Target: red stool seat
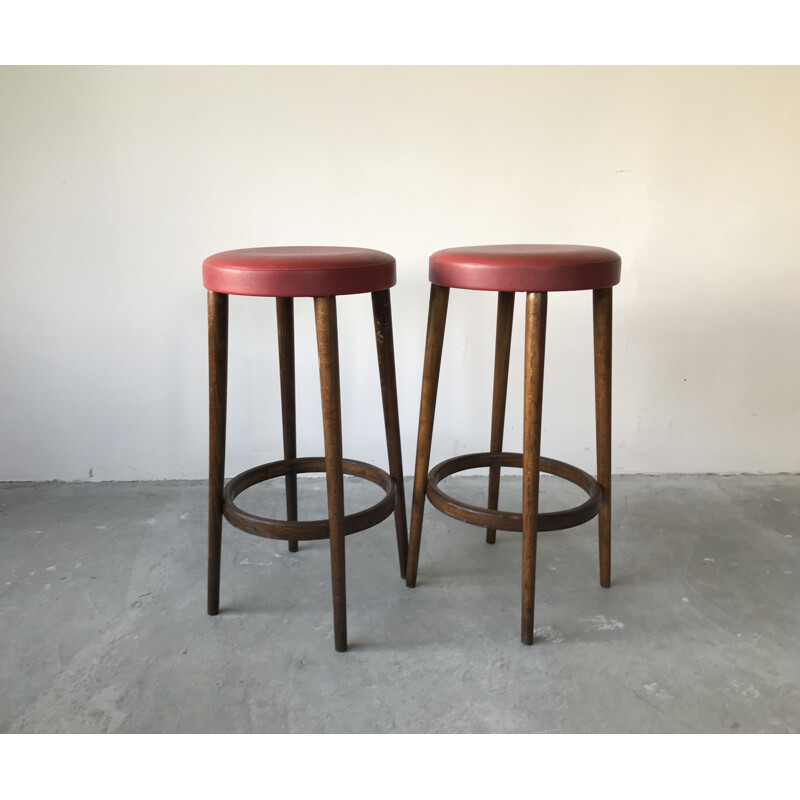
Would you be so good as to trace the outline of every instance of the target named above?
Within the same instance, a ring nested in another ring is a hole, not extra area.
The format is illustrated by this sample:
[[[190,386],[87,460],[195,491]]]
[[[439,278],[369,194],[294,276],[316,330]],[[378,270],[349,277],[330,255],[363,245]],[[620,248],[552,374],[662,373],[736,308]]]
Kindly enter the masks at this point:
[[[429,278],[431,283],[444,287],[505,292],[551,292],[608,288],[620,282],[621,260],[617,253],[601,247],[569,245],[523,245],[494,245],[444,249],[431,255],[429,263]]]
[[[343,247],[293,246],[289,247],[266,247],[231,250],[212,255],[203,261],[203,283],[206,289],[223,294],[281,297],[320,297],[382,291],[396,284],[396,270],[395,259],[387,253],[370,249]]]

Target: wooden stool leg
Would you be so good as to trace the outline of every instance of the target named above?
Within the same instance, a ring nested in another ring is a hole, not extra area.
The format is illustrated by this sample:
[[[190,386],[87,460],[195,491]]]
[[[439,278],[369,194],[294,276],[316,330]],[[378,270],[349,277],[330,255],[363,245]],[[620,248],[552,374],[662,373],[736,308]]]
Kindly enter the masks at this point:
[[[539,470],[541,431],[547,297],[546,293],[532,292],[527,294],[525,332],[524,412],[523,455],[523,517],[521,641],[529,646],[533,643],[535,583],[539,487]]]
[[[390,473],[395,482],[397,489],[395,512],[395,525],[401,577],[405,578],[408,553],[408,540],[399,420],[390,294],[388,289],[372,293],[373,314],[377,349]]]
[[[603,498],[598,517],[599,527],[599,548],[600,582],[603,587],[610,587],[611,537],[611,378],[612,356],[612,288],[593,290],[596,430],[597,456],[597,479],[603,489]]]
[[[336,297],[314,297],[318,348],[324,436],[332,582],[335,649],[340,652],[347,651],[344,511],[341,418]]]
[[[490,453],[502,452],[506,402],[515,292],[498,292],[498,298],[493,403],[492,410]],[[490,466],[489,474],[488,508],[495,511],[498,507],[500,480],[500,466]],[[496,538],[496,528],[486,528],[486,542],[494,545]]]
[[[292,297],[277,297],[276,300],[282,415],[284,459],[296,458],[296,409],[295,386],[294,310]],[[295,473],[285,475],[285,484],[287,520],[296,521],[298,517],[297,498],[297,477]],[[290,552],[298,552],[298,541],[290,540],[288,544]]]
[[[219,609],[220,573],[225,453],[227,382],[228,318],[228,295],[208,291],[209,392],[209,493],[207,611],[209,615],[218,615]]]
[[[420,552],[422,520],[423,519],[436,399],[449,294],[449,288],[432,284],[431,288],[422,384],[417,446],[409,537],[409,547],[406,583],[408,587],[415,587]]]

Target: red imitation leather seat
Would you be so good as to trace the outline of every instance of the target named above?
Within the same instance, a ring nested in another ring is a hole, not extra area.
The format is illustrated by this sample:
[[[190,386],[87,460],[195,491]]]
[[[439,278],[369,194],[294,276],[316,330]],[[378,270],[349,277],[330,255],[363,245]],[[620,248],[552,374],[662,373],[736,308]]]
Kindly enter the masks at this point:
[[[615,252],[601,247],[566,245],[494,245],[446,249],[436,252],[430,257],[429,277],[431,283],[452,288],[493,291],[534,292],[583,290],[606,288],[620,283],[621,259]]]
[[[294,246],[290,247],[265,247],[231,250],[212,255],[203,261],[203,282],[206,289],[223,294],[281,297],[319,297],[372,292],[387,289],[395,285],[396,279],[395,258],[378,250],[344,247]]]

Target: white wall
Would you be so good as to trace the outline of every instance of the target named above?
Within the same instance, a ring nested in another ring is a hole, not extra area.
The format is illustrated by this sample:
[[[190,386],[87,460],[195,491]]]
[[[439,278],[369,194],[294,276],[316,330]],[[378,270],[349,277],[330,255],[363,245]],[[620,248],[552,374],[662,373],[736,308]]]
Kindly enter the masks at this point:
[[[427,255],[441,247],[502,242],[565,242],[608,246],[623,255],[623,279],[615,294],[614,467],[616,472],[800,471],[800,240],[800,70],[796,68],[436,68],[102,68],[0,68],[0,242],[2,246],[0,309],[0,480],[197,478],[205,476],[207,424],[205,310],[200,264],[212,252],[238,247],[303,243],[365,246],[386,250],[398,258],[399,284],[393,291],[405,467],[410,474],[413,464],[428,291]],[[274,305],[268,299],[232,298],[229,473],[281,456]],[[452,292],[433,459],[488,447],[495,299],[490,294]],[[593,469],[591,295],[584,293],[550,297],[543,453]],[[340,299],[345,455],[385,464],[369,297]],[[311,300],[297,303],[300,453],[321,454],[321,429]],[[521,433],[521,302],[518,297],[506,447],[518,450]]]

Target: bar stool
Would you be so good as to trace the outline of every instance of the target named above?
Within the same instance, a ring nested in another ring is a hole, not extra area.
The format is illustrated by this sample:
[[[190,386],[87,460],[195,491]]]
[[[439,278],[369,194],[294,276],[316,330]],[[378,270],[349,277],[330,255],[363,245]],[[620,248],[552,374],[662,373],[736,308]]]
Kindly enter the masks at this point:
[[[222,517],[241,530],[261,537],[288,540],[290,551],[297,551],[297,541],[330,539],[335,650],[347,650],[344,536],[375,526],[394,512],[401,577],[406,574],[407,538],[390,298],[390,287],[396,283],[395,258],[377,250],[340,247],[267,247],[227,251],[210,256],[203,262],[203,280],[208,296],[210,431],[208,589],[208,614],[219,613],[220,566]],[[232,294],[276,297],[284,454],[284,459],[252,468],[224,483],[226,420],[228,330],[228,296]],[[336,296],[371,292],[390,474],[372,465],[342,457],[341,421]],[[314,297],[324,435],[324,458],[297,458],[294,357],[294,297]],[[287,520],[266,519],[244,511],[235,502],[238,495],[250,486],[285,475]],[[297,474],[324,471],[326,475],[328,519],[306,521],[297,520]],[[377,504],[356,513],[344,514],[343,473],[376,483],[386,494]]]
[[[617,254],[604,248],[566,245],[498,245],[445,249],[431,255],[429,265],[431,288],[422,386],[406,580],[408,587],[416,585],[425,497],[443,514],[487,529],[487,543],[495,543],[496,529],[522,532],[522,600],[521,641],[532,645],[537,532],[577,526],[599,515],[600,584],[610,586],[611,461],[611,367],[612,287],[620,281],[621,261]],[[451,288],[498,292],[498,303],[490,451],[451,458],[429,469],[433,425],[449,292]],[[593,290],[597,479],[567,463],[540,457],[542,398],[547,300],[549,291]],[[502,452],[502,447],[514,298],[517,291],[527,293],[525,331],[523,453]],[[589,498],[580,506],[561,512],[538,513],[539,470],[564,478],[585,490]],[[448,496],[438,485],[447,476],[475,467],[489,467],[489,488],[487,508],[470,505]],[[523,468],[523,513],[497,510],[501,466]]]

